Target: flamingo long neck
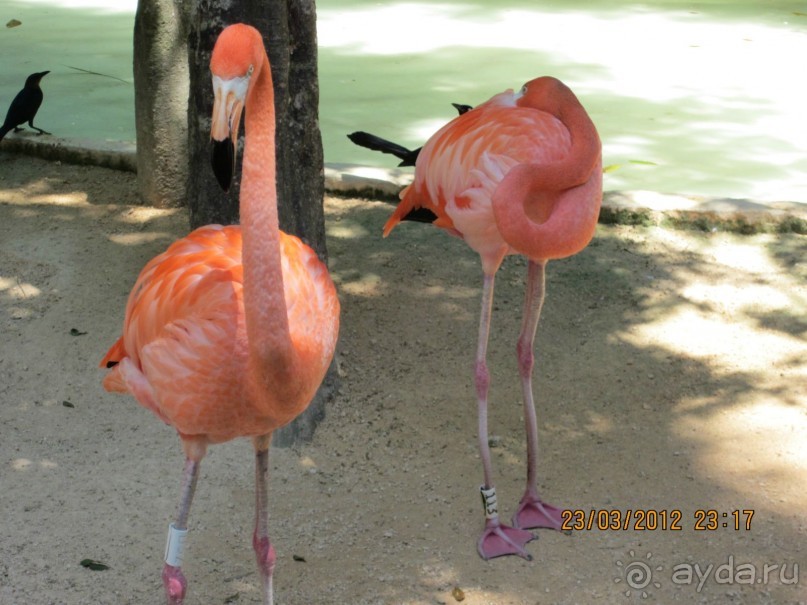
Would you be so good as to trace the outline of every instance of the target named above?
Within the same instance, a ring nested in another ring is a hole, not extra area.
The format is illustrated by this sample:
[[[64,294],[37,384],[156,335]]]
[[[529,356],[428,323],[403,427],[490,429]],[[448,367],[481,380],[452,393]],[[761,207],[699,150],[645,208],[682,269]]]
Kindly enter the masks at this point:
[[[568,128],[571,138],[571,145],[568,155],[562,160],[544,166],[542,177],[545,189],[564,189],[584,184],[591,176],[593,170],[601,155],[601,144],[596,130],[585,110],[575,99],[573,104],[569,103],[556,110],[555,115]]]
[[[595,127],[582,105],[565,85],[560,85],[556,96],[548,108],[538,107],[551,113],[567,127],[571,140],[569,152],[562,160],[542,165],[522,164],[514,167],[500,183],[493,197],[493,208],[498,228],[506,242],[516,250],[534,260],[561,258],[577,253],[586,246],[594,234],[602,198],[601,143]],[[525,211],[525,203],[533,205],[533,212],[529,217]]]
[[[281,378],[294,361],[294,350],[291,343],[281,264],[281,248],[277,206],[275,147],[275,116],[273,84],[268,59],[264,58],[264,62],[246,100],[245,113],[245,143],[240,194],[240,214],[243,244],[243,296],[251,369],[259,384],[274,383],[273,377]]]

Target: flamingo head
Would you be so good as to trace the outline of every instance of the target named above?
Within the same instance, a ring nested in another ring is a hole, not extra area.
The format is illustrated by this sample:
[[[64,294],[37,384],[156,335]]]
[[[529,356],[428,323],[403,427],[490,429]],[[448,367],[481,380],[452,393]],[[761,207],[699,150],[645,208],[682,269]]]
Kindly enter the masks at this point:
[[[578,100],[569,87],[559,80],[550,76],[542,76],[527,82],[515,96],[517,106],[537,108],[559,117],[564,106],[580,104]]]
[[[211,137],[213,141],[212,164],[214,173],[222,189],[228,190],[235,170],[236,150],[241,117],[251,88],[251,82],[255,81],[266,63],[263,41],[261,34],[254,27],[242,24],[234,24],[224,29],[219,36],[213,49],[210,65],[214,95],[214,103],[211,128]]]

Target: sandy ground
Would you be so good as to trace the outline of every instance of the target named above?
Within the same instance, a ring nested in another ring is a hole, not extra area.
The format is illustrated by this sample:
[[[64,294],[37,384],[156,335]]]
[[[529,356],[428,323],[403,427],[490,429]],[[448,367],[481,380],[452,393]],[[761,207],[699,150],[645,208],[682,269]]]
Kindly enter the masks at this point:
[[[342,298],[341,390],[312,444],[272,451],[271,532],[279,555],[275,581],[277,604],[532,605],[586,603],[807,603],[805,481],[807,477],[807,319],[807,237],[796,235],[742,236],[601,225],[593,243],[577,257],[549,264],[547,300],[538,336],[536,382],[542,457],[540,488],[551,502],[581,510],[644,511],[647,529],[594,527],[567,534],[545,531],[528,546],[534,561],[508,558],[483,563],[474,550],[483,517],[477,489],[481,479],[471,370],[481,283],[478,260],[462,243],[423,225],[405,225],[384,241],[378,235],[391,206],[367,200],[327,199],[331,268]],[[97,362],[120,331],[126,296],[142,264],[187,230],[185,213],[137,207],[132,175],[0,154],[0,603],[12,605],[160,603],[164,533],[177,504],[182,457],[176,434],[129,398],[104,393]],[[193,507],[186,565],[190,604],[259,603],[251,544],[253,464],[249,442],[238,441],[210,449]],[[524,262],[510,258],[499,274],[489,356],[492,373],[491,422],[501,510],[509,517],[523,489],[524,453],[521,407],[514,353],[524,281]],[[109,567],[99,572],[80,566],[84,558]],[[703,510],[716,510],[716,528],[697,530],[713,521]]]

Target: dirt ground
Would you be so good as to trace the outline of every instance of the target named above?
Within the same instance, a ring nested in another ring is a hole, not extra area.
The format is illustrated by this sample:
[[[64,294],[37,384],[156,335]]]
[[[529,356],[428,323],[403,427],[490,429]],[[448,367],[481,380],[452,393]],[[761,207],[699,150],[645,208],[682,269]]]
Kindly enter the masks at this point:
[[[796,235],[737,235],[601,225],[593,243],[575,258],[549,263],[547,299],[537,341],[536,387],[541,445],[540,488],[550,502],[580,511],[635,511],[628,528],[612,529],[604,517],[569,535],[543,530],[529,546],[533,562],[510,557],[483,563],[474,548],[483,517],[477,488],[481,479],[471,367],[475,343],[481,280],[478,260],[461,242],[422,224],[403,225],[384,241],[379,232],[392,207],[385,202],[330,198],[326,205],[331,266],[343,306],[340,351],[342,389],[311,444],[272,451],[271,530],[279,557],[275,575],[277,604],[540,605],[585,603],[807,603],[807,514],[804,493],[807,469],[807,237]],[[4,605],[159,604],[165,530],[176,509],[183,455],[174,432],[129,398],[104,393],[98,361],[120,332],[126,297],[142,264],[188,230],[184,212],[137,207],[132,174],[0,154],[0,602]],[[205,460],[193,509],[185,569],[189,582],[188,605],[260,602],[251,543],[253,516],[253,457],[248,441],[213,447]],[[512,257],[499,273],[489,355],[492,376],[491,421],[501,511],[509,518],[522,492],[525,471],[522,414],[514,351],[526,266]],[[79,564],[89,558],[109,567],[95,571]]]

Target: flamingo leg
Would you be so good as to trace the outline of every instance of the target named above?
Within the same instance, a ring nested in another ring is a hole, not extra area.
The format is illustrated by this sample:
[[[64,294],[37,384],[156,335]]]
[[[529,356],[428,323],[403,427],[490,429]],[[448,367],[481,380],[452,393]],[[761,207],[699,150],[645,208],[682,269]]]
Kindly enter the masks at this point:
[[[546,261],[529,261],[523,319],[517,346],[518,364],[522,387],[527,443],[527,474],[526,489],[511,523],[516,527],[528,529],[533,528],[543,528],[560,529],[562,524],[562,509],[544,503],[539,496],[537,490],[538,436],[536,413],[532,389],[532,371],[534,363],[534,340],[544,299]]]
[[[271,543],[268,533],[268,500],[267,491],[269,460],[269,450],[271,439],[271,435],[256,438],[254,442],[256,453],[256,497],[255,530],[253,536],[253,546],[262,583],[264,605],[273,605],[273,588],[272,577],[276,559],[275,549]]]
[[[505,525],[499,519],[496,494],[492,476],[492,466],[488,433],[488,405],[489,373],[486,362],[486,356],[490,325],[494,284],[494,275],[485,274],[484,278],[477,353],[475,367],[475,383],[478,405],[478,428],[479,447],[483,465],[484,483],[481,490],[486,519],[484,529],[477,546],[480,555],[484,560],[505,555],[517,555],[531,561],[531,555],[525,550],[524,545],[535,537],[531,532]]]
[[[169,528],[168,543],[166,549],[166,554],[162,577],[168,605],[182,605],[187,588],[187,582],[181,570],[182,551],[187,530],[187,521],[199,473],[200,461],[188,458],[185,463],[182,480],[180,504],[176,520]]]

